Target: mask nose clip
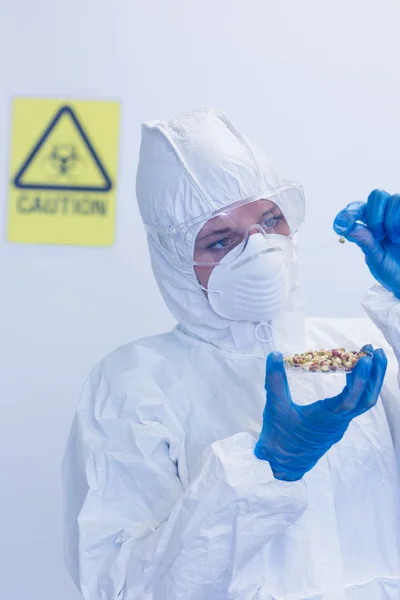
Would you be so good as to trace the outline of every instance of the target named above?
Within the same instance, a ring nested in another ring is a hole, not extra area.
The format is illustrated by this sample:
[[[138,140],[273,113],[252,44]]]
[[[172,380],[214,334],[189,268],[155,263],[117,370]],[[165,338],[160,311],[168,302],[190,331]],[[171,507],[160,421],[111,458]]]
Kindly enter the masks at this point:
[[[271,239],[271,233],[267,233],[261,225],[257,224],[252,224],[247,230],[244,237],[242,242],[243,246],[242,251],[245,250],[250,240],[253,235],[261,234],[266,241],[274,248],[281,249],[280,245],[275,240]],[[272,237],[276,235],[277,234],[272,234]]]
[[[266,233],[264,229],[258,224],[254,224],[247,228],[244,238],[244,249],[245,249],[249,241],[250,237],[254,234],[261,233],[265,239],[266,237]]]

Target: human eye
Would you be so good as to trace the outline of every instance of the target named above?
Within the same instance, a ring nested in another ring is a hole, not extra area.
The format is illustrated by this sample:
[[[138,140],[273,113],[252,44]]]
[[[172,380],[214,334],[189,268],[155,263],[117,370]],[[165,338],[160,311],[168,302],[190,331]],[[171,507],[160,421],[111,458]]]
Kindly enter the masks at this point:
[[[262,221],[262,225],[264,229],[276,229],[279,225],[283,218],[282,215],[269,215]]]
[[[209,245],[207,249],[210,250],[224,250],[232,244],[233,242],[232,243],[233,238],[229,236],[226,236],[222,238],[215,241],[210,244]]]

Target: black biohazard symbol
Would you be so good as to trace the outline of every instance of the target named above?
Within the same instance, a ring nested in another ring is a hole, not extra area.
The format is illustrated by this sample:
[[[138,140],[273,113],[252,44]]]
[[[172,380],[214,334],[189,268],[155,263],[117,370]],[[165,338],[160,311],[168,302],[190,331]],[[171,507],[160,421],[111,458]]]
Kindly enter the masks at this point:
[[[75,146],[71,144],[56,144],[53,148],[48,158],[52,166],[58,175],[67,175],[73,172],[81,159]]]
[[[92,144],[77,117],[71,107],[67,106],[63,106],[58,111],[31,151],[16,175],[13,182],[17,188],[32,189],[60,190],[94,192],[109,192],[112,188],[112,183]],[[67,176],[73,172],[81,160],[77,150],[72,144],[58,144],[54,145],[47,159],[57,174],[65,178],[64,182],[50,184],[45,182],[29,183],[23,183],[23,177],[27,172],[32,162],[37,155],[44,144],[56,127],[63,115],[68,115],[77,131],[82,142],[85,146],[91,159],[95,162],[96,166],[102,177],[103,184],[95,187],[72,185],[68,185]]]

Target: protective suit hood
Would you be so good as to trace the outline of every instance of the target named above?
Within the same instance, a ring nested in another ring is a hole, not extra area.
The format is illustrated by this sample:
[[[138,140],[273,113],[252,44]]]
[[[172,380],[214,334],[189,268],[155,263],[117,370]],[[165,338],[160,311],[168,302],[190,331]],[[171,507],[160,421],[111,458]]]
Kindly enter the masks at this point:
[[[148,231],[173,226],[247,198],[275,189],[283,184],[271,162],[241,134],[222,112],[212,108],[190,112],[180,117],[145,123],[142,128],[142,138],[137,176],[136,191],[140,212]],[[265,355],[272,347],[272,342],[260,344],[255,335],[256,324],[243,321],[231,321],[220,316],[214,312],[202,290],[192,267],[175,265],[155,234],[147,233],[152,266],[159,288],[170,311],[184,329],[192,335],[229,351],[253,355]],[[303,320],[299,314],[298,292],[293,292],[285,314],[272,324],[275,342],[280,348],[290,330],[291,347],[301,347],[303,335]]]

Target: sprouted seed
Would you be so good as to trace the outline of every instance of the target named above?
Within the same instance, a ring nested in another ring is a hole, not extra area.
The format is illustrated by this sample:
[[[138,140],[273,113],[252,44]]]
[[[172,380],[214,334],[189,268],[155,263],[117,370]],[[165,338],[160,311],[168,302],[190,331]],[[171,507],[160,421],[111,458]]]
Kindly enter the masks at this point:
[[[339,239],[339,243],[344,244],[346,240],[345,239],[343,236],[340,236]]]
[[[340,371],[349,372],[354,368],[357,363],[362,357],[368,354],[362,351],[357,352],[351,351],[346,352],[344,348],[338,348],[331,350],[308,351],[302,354],[298,354],[284,357],[284,363],[287,368],[297,368],[306,371],[327,373]]]

